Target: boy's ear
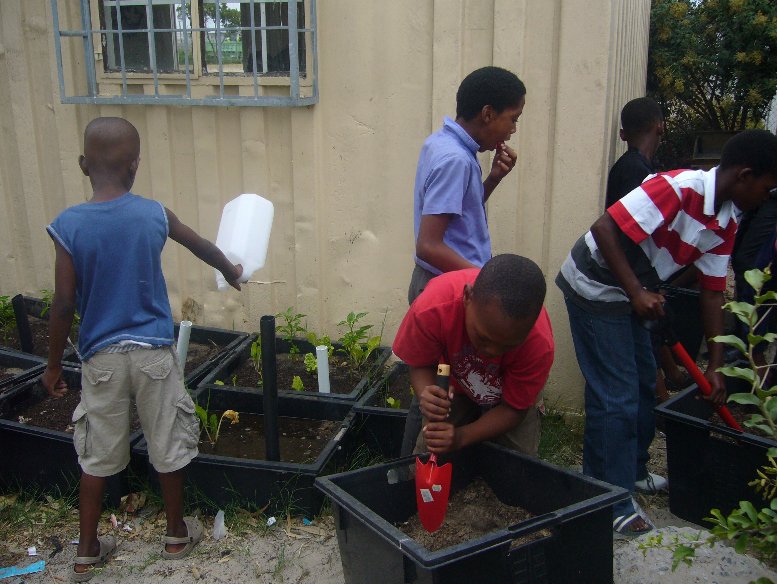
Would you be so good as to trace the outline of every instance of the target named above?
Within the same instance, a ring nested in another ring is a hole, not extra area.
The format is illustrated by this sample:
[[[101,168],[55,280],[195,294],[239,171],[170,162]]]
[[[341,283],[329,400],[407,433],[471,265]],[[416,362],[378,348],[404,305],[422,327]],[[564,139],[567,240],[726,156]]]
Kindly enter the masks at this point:
[[[87,162],[86,158],[83,154],[79,156],[78,161],[79,166],[82,172],[85,176],[89,176],[89,171]]]
[[[130,169],[133,173],[137,172],[138,166],[139,168],[140,157],[137,158],[131,162]]]
[[[628,141],[628,137],[627,137],[625,132],[623,128],[620,128],[619,132],[619,136],[622,141],[626,142]]]
[[[463,299],[465,306],[466,306],[472,302],[472,294],[473,290],[471,284],[465,284],[463,292]]]
[[[481,111],[481,117],[482,121],[486,124],[490,123],[496,117],[496,113],[494,109],[491,105],[485,105]]]
[[[753,169],[749,167],[741,167],[737,172],[736,177],[738,181],[746,182],[754,178],[755,174]]]

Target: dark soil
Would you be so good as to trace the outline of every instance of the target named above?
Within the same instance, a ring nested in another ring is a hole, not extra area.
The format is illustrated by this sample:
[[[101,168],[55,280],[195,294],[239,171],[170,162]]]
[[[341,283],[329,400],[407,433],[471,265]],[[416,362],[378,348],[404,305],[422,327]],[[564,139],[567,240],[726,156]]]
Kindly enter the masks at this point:
[[[318,378],[316,372],[308,373],[305,369],[302,354],[292,355],[283,353],[276,356],[277,382],[277,390],[292,390],[292,383],[294,376],[299,376],[303,383],[303,391],[310,392],[318,392]],[[344,357],[334,356],[329,359],[330,371],[330,393],[345,394],[351,393],[365,374],[364,371],[356,371],[350,367]],[[232,379],[222,381],[226,384],[230,384],[240,387],[259,387],[259,377],[250,358],[248,358],[234,370]]]
[[[409,409],[413,394],[408,367],[404,367],[399,370],[379,388],[371,405],[378,407],[392,407],[387,400],[389,397],[399,401],[398,409]]]
[[[304,464],[314,462],[328,442],[340,428],[340,422],[294,418],[280,416],[278,420],[280,461]],[[212,446],[203,430],[199,446],[201,453],[248,459],[264,460],[266,456],[266,446],[264,432],[264,415],[240,413],[238,424],[231,424],[229,419],[225,418],[222,424],[217,443]],[[220,417],[223,412],[213,412]]]
[[[756,407],[749,405],[728,402],[726,405],[733,417],[747,433],[766,438],[773,438],[770,434],[758,428],[749,428],[744,425],[745,421],[749,420],[752,414],[759,413]],[[726,423],[715,410],[710,419],[711,422],[720,426],[728,427]]]
[[[3,418],[28,425],[63,432],[73,433],[72,419],[72,415],[80,401],[80,390],[71,388],[62,398],[54,398],[46,394],[44,389],[38,384],[30,393],[30,397],[22,401],[15,407],[3,413]],[[140,424],[135,406],[133,405],[130,431],[134,432],[140,428]]]
[[[479,478],[471,482],[466,488],[451,494],[444,523],[437,531],[430,533],[425,530],[417,515],[413,515],[408,521],[396,526],[404,533],[429,550],[434,551],[460,544],[488,533],[515,525],[532,517],[531,513],[520,507],[515,507],[502,504],[485,481]],[[512,545],[516,546],[550,535],[550,530],[544,529],[513,541]]]
[[[217,355],[225,347],[212,343],[199,343],[190,341],[188,347],[184,372],[185,376],[192,372],[200,366]]]
[[[48,321],[40,318],[29,316],[28,320],[31,332],[33,344],[33,349],[31,353],[39,356],[46,357],[48,353]],[[9,347],[18,351],[22,350],[17,328],[14,328],[13,333],[5,339],[4,345]],[[71,340],[77,344],[77,337],[78,333],[77,328],[71,335]]]

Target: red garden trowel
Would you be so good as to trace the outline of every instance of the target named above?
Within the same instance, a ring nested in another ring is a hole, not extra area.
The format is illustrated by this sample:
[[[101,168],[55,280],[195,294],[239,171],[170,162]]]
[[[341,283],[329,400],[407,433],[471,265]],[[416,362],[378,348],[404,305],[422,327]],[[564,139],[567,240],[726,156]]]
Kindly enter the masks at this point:
[[[669,346],[675,357],[679,359],[688,372],[697,384],[703,395],[708,396],[713,392],[709,382],[702,372],[697,366],[679,340],[668,322],[669,314],[662,321],[653,321],[658,328],[662,338],[663,343]],[[720,406],[714,406],[722,420],[731,428],[739,432],[743,432],[743,428],[739,424],[734,418],[725,404]]]
[[[415,478],[417,507],[421,523],[428,532],[433,532],[440,528],[445,518],[449,496],[452,474],[452,467],[450,462],[438,467],[436,455],[431,453],[428,462],[423,464],[417,456]],[[446,364],[439,364],[437,370],[436,385],[448,391],[450,366]]]

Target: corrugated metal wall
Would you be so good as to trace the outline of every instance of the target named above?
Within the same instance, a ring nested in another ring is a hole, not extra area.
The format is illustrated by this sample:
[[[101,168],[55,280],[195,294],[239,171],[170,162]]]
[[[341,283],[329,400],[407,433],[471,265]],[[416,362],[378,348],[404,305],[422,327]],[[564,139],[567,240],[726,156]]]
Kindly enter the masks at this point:
[[[352,310],[369,311],[368,321],[379,326],[387,311],[385,339],[388,344],[406,309],[406,290],[412,266],[412,188],[418,151],[425,137],[453,112],[456,89],[464,74],[491,63],[515,70],[528,87],[527,105],[511,145],[519,151],[520,163],[488,203],[495,252],[511,251],[535,258],[549,278],[549,304],[559,349],[548,391],[574,407],[581,403],[581,384],[569,336],[564,306],[552,281],[571,244],[600,213],[607,168],[621,151],[617,137],[619,109],[626,100],[643,94],[650,0],[394,0],[390,2],[318,0],[320,104],[303,108],[236,108],[157,106],[104,107],[60,104],[49,0],[1,0],[0,7],[0,197],[4,211],[0,217],[0,294],[36,293],[53,287],[53,248],[43,228],[61,209],[90,197],[89,184],[76,165],[84,126],[97,115],[120,115],[135,124],[142,137],[141,164],[134,191],[158,199],[204,236],[214,240],[223,204],[241,192],[257,192],[274,201],[276,211],[267,264],[253,279],[280,283],[247,285],[244,293],[215,291],[213,272],[171,241],[165,252],[164,266],[176,319],[184,313],[200,324],[257,331],[260,316],[293,307],[306,315],[309,329],[337,335],[336,323]],[[83,55],[72,42],[65,52],[65,74],[83,78]],[[60,2],[60,19],[78,23],[78,1]]]

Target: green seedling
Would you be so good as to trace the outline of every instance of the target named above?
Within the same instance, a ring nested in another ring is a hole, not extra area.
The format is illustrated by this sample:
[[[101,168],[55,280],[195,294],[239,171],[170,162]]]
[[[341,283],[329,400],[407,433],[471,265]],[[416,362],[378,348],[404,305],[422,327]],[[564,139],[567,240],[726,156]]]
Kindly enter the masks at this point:
[[[263,386],[262,369],[262,350],[260,337],[253,341],[250,347],[250,358],[258,377],[258,386]]]
[[[221,417],[217,418],[216,414],[209,413],[207,409],[195,403],[195,411],[201,423],[201,429],[205,430],[207,438],[212,445],[216,444],[218,440],[221,427],[225,418],[230,420],[231,425],[239,423],[239,413],[233,410],[227,410],[222,413]]]
[[[304,336],[307,331],[301,320],[307,315],[299,313],[295,313],[292,307],[288,307],[286,311],[274,315],[284,323],[276,326],[276,330],[289,344],[289,354],[294,355],[299,353],[299,349],[294,341],[297,336]]]
[[[304,389],[304,385],[302,380],[300,376],[295,375],[292,380],[292,384],[291,385],[293,390],[298,391],[303,391]]]
[[[386,402],[388,406],[394,409],[400,409],[401,404],[399,400],[390,396],[386,398]]]
[[[315,356],[311,353],[306,353],[304,357],[304,366],[307,373],[312,374],[317,372],[317,360]]]
[[[338,327],[344,327],[347,329],[343,336],[336,342],[344,347],[338,350],[345,354],[352,369],[359,370],[368,362],[370,356],[380,345],[381,339],[381,335],[369,337],[368,331],[372,328],[372,325],[359,325],[360,320],[366,316],[367,312],[356,313],[350,312],[344,320],[338,323]]]
[[[327,347],[328,358],[331,358],[334,352],[334,347],[329,336],[325,336],[319,337],[313,332],[308,332],[305,336],[308,341],[315,347],[319,346],[323,346]]]

